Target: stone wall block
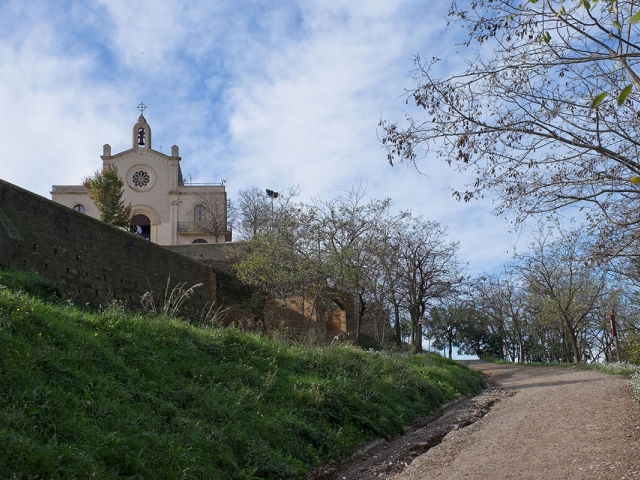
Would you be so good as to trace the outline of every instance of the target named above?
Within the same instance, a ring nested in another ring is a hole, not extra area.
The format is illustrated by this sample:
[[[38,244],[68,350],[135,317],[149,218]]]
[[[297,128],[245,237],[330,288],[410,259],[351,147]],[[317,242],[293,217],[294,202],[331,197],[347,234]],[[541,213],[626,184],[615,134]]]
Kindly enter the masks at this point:
[[[15,269],[36,272],[58,285],[68,297],[78,304],[106,304],[118,299],[133,308],[140,308],[140,297],[150,289],[163,299],[168,277],[172,287],[184,282],[187,288],[196,283],[204,284],[190,300],[186,306],[187,313],[197,317],[208,302],[215,302],[216,286],[215,274],[210,267],[145,240],[138,236],[99,221],[4,181],[0,181],[0,264]]]

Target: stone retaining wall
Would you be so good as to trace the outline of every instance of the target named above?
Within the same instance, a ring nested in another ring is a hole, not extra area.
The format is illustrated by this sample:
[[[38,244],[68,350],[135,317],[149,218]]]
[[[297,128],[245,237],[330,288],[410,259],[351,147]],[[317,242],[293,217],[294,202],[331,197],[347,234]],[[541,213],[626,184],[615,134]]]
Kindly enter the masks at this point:
[[[216,301],[216,277],[211,267],[147,241],[141,237],[99,221],[4,181],[0,180],[0,267],[35,272],[55,283],[76,304],[107,304],[115,300],[124,302],[131,308],[140,308],[140,297],[150,289],[157,298],[163,299],[168,278],[172,287],[183,282],[188,286],[199,283],[203,284],[185,306],[187,316],[198,316],[207,303]]]

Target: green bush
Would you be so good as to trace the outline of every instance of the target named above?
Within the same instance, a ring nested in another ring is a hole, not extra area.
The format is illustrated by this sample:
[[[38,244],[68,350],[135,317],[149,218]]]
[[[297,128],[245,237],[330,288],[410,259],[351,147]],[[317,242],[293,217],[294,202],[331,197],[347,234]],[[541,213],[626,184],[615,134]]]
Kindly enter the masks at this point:
[[[636,332],[636,333],[629,334],[627,335],[624,348],[622,349],[622,353],[628,362],[638,365],[640,365],[640,333]]]

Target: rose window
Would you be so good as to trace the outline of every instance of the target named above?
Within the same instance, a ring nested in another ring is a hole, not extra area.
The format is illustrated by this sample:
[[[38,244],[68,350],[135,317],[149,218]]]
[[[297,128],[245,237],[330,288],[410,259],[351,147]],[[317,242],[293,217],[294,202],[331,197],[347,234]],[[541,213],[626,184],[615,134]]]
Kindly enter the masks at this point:
[[[135,186],[139,188],[143,188],[147,186],[150,182],[150,177],[148,173],[142,170],[135,172],[132,177],[132,182]]]

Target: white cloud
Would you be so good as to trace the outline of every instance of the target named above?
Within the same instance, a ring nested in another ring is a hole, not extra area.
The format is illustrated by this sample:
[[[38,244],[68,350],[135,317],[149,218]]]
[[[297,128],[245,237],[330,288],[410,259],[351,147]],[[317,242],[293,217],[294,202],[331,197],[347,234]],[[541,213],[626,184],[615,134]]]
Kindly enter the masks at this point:
[[[132,126],[139,113],[133,108],[142,99],[150,108],[145,114],[153,130],[154,149],[179,144],[184,171],[200,182],[226,180],[230,196],[252,185],[280,190],[298,183],[305,197],[329,197],[364,182],[370,198],[392,197],[398,209],[407,209],[450,226],[450,237],[461,241],[461,255],[482,269],[506,259],[516,236],[508,234],[505,221],[491,217],[489,201],[461,204],[452,200],[450,188],[463,185],[463,178],[440,161],[423,163],[424,177],[402,167],[389,167],[376,135],[378,119],[401,120],[404,107],[403,89],[411,85],[412,54],[442,56],[455,63],[455,45],[443,35],[448,0],[424,3],[418,0],[354,2],[346,1],[233,2],[229,1],[201,3],[101,0],[96,3],[64,2],[54,7],[44,0],[25,3],[14,0],[0,5],[0,26],[5,29],[0,41],[0,107],[5,114],[0,120],[3,156],[0,178],[48,197],[52,184],[73,184],[99,168],[103,143],[110,143],[115,153],[130,147]]]
[[[145,70],[153,72],[166,68],[164,62],[166,57],[174,48],[184,33],[185,24],[179,21],[182,15],[182,6],[185,2],[166,0],[161,2],[150,0],[140,0],[133,3],[126,0],[102,0],[98,2],[106,9],[107,14],[104,20],[107,34],[113,44],[112,48],[116,53],[117,57],[129,67],[135,70]]]
[[[104,119],[101,115],[113,115],[113,111],[107,99],[116,97],[114,90],[86,82],[86,77],[91,76],[93,58],[89,55],[64,56],[60,51],[60,40],[53,22],[42,22],[35,29],[35,24],[23,25],[30,34],[24,36],[20,34],[0,41],[0,110],[5,113],[0,119],[0,136],[3,140],[2,178],[47,196],[52,184],[65,179],[77,182],[82,176],[93,172],[87,172],[82,157],[101,154],[91,142],[99,142],[100,134],[109,131],[109,121]]]

